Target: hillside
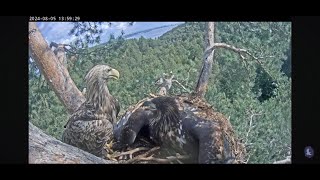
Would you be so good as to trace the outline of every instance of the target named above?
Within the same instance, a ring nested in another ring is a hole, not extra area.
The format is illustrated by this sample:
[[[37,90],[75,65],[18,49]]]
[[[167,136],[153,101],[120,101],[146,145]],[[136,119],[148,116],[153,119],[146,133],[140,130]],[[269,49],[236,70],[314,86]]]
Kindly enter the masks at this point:
[[[216,50],[215,61],[208,89],[205,98],[218,110],[225,114],[230,120],[236,131],[246,144],[250,155],[249,163],[268,163],[285,158],[291,151],[291,78],[284,74],[281,69],[291,72],[290,63],[284,68],[282,66],[287,60],[291,39],[291,24],[278,22],[246,23],[217,22],[216,27],[216,41],[228,43],[254,52],[257,57],[264,56],[273,56],[261,60],[263,67],[248,58],[246,66],[237,54],[221,49]],[[151,92],[156,92],[154,82],[162,73],[172,71],[180,82],[189,89],[193,91],[201,67],[204,44],[203,40],[204,30],[204,23],[188,23],[177,26],[157,39],[126,39],[120,38],[114,39],[105,45],[105,50],[81,56],[69,71],[73,79],[80,90],[84,89],[83,77],[90,68],[97,64],[107,64],[120,71],[120,80],[110,82],[108,86],[111,93],[119,99],[122,113],[130,105],[134,104]],[[47,133],[60,139],[63,127],[68,118],[68,114],[54,93],[46,83],[43,77],[36,76],[36,68],[32,62],[29,66],[29,117],[33,124],[42,129]],[[175,94],[184,91],[178,86],[174,86],[170,93]]]

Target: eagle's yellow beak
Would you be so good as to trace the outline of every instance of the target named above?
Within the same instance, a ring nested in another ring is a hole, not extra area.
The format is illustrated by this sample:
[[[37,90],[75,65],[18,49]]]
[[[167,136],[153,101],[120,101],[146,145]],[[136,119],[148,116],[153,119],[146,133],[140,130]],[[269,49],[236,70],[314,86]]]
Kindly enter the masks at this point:
[[[119,73],[116,69],[111,69],[111,71],[109,71],[109,75],[108,75],[110,78],[119,79],[120,74]]]

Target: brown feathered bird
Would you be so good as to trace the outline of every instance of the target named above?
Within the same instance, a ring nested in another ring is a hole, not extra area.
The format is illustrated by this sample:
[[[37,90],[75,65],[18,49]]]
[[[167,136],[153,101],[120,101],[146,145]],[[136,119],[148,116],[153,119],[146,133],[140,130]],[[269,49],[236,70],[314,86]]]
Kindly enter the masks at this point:
[[[85,96],[86,100],[70,118],[65,127],[62,137],[62,141],[66,143],[79,148],[100,157],[103,157],[104,146],[113,136],[113,125],[115,122],[120,109],[119,103],[110,93],[107,86],[107,82],[111,79],[119,79],[119,71],[106,65],[97,65],[89,71],[85,77],[85,82],[87,86]]]
[[[114,134],[117,141],[116,145],[121,148],[133,145],[140,136],[147,136],[158,146],[169,155],[173,156],[177,154],[191,156],[187,163],[216,164],[226,164],[243,163],[246,152],[245,148],[236,136],[232,127],[228,119],[223,115],[215,110],[207,103],[203,100],[199,98],[191,96],[161,96],[163,97],[150,98],[143,101],[137,105],[134,109],[130,109],[117,124],[114,130]]]

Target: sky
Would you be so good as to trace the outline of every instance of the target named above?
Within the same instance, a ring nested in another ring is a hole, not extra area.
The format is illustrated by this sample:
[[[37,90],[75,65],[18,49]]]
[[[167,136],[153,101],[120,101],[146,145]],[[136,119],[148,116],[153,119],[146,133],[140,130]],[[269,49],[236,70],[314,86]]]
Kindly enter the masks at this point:
[[[158,27],[170,25],[174,25],[175,26],[166,27],[159,29],[136,35],[132,38],[137,38],[143,36],[146,38],[153,38],[161,36],[164,33],[170,30],[178,25],[184,22],[136,22],[131,26],[126,22],[112,22],[112,27],[108,26],[108,23],[102,23],[102,27],[104,31],[101,37],[101,43],[107,42],[110,36],[110,34],[114,34],[116,37],[120,35],[122,30],[124,31],[125,35],[141,31]],[[45,38],[48,43],[52,42],[68,44],[77,38],[74,36],[69,36],[68,33],[73,27],[72,22],[36,22],[42,34]]]

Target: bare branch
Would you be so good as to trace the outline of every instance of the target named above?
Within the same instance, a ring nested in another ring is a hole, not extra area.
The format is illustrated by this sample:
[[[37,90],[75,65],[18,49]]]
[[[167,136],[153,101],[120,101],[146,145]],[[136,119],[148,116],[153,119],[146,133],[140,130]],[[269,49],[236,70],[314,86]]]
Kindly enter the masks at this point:
[[[206,50],[209,52],[215,50],[217,48],[223,48],[231,50],[238,53],[245,53],[248,51],[245,49],[237,48],[237,47],[224,43],[214,43],[213,46],[210,47]]]
[[[239,54],[240,57],[243,61],[246,69],[248,70],[247,65],[247,59],[244,55],[244,54],[249,56],[251,57],[258,62],[265,71],[270,75],[270,73],[263,67],[263,63],[260,60],[260,59],[271,58],[275,56],[265,56],[257,57],[252,54],[252,53],[245,49],[238,48],[234,46],[224,43],[214,43],[214,45],[206,50],[208,53],[216,49],[217,48],[223,48],[228,49],[235,52]]]
[[[183,81],[185,81],[187,86],[188,86],[189,76],[190,78],[190,72],[192,68],[189,68],[186,79]]]
[[[158,94],[161,95],[166,95],[170,88],[171,88],[172,84],[172,83],[174,76],[171,70],[170,75],[170,77],[168,77],[169,75],[165,73],[162,74],[162,77],[158,78],[156,82],[155,83],[159,88],[159,90]]]
[[[231,50],[237,53],[239,53],[239,54],[242,59],[247,59],[242,55],[244,54],[248,55],[254,59],[260,64],[262,64],[260,60],[258,59],[270,58],[275,56],[255,57],[257,56],[255,56],[247,50],[245,49],[238,48],[234,46],[224,43],[214,43],[214,45],[208,49],[208,51],[212,51],[217,48],[223,48]]]
[[[249,126],[246,136],[246,140],[245,143],[246,145],[248,140],[249,134],[252,128],[252,123],[254,115],[255,116],[259,116],[263,114],[263,113],[260,112],[258,113],[251,112]]]
[[[186,92],[190,93],[190,90],[189,90],[178,81],[176,80],[171,81],[176,83],[183,88]]]

